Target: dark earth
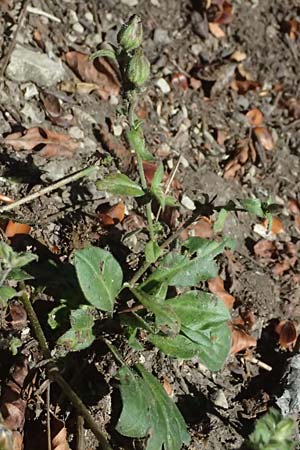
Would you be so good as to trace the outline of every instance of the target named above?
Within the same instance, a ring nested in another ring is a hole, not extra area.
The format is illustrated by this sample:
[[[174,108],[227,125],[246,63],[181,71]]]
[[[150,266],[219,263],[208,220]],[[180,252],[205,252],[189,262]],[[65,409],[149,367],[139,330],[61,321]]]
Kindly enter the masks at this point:
[[[300,321],[300,265],[299,193],[300,119],[300,5],[298,0],[232,0],[229,16],[214,29],[225,2],[193,0],[124,0],[118,1],[32,0],[17,33],[16,28],[24,8],[22,1],[0,0],[0,32],[1,66],[5,64],[0,85],[0,194],[17,200],[100,160],[100,177],[117,169],[137,180],[135,164],[122,133],[126,121],[118,112],[121,99],[117,71],[111,66],[98,90],[77,85],[83,81],[98,83],[75,71],[66,54],[72,51],[90,54],[104,44],[116,42],[116,34],[122,23],[135,13],[141,15],[145,35],[143,47],[152,65],[151,78],[139,104],[139,115],[143,120],[147,144],[157,161],[163,161],[166,173],[170,174],[181,157],[171,190],[181,204],[176,214],[163,215],[162,220],[166,236],[191,215],[191,201],[204,205],[211,201],[212,209],[203,207],[203,216],[214,223],[217,216],[215,208],[237,199],[255,197],[265,202],[270,199],[280,207],[277,215],[281,229],[270,233],[259,218],[244,212],[232,212],[228,216],[222,233],[236,238],[236,251],[225,252],[219,259],[220,274],[229,293],[234,296],[233,320],[251,314],[252,320],[250,334],[257,339],[257,347],[232,354],[221,371],[212,374],[198,360],[184,361],[168,358],[152,347],[140,353],[130,348],[118,329],[105,328],[106,335],[120,351],[125,362],[130,365],[139,360],[170,390],[187,423],[192,438],[188,450],[239,449],[253,428],[256,419],[273,404],[286,359],[296,350],[280,347],[274,325],[282,320]],[[31,225],[30,234],[11,237],[13,248],[39,252],[40,258],[66,261],[74,250],[90,244],[109,249],[124,267],[129,277],[141,263],[146,230],[128,236],[128,232],[146,226],[142,211],[134,201],[96,190],[94,175],[54,191],[12,211],[11,219]],[[114,449],[141,449],[143,443],[121,437],[113,430],[121,409],[116,373],[117,364],[100,340],[88,349],[65,358],[63,373],[88,407],[95,419],[107,432]],[[38,440],[38,435],[46,426],[46,393],[42,386],[46,379],[37,343],[26,322],[21,329],[10,331],[22,337],[23,343],[15,357],[2,348],[0,362],[0,381],[4,388],[9,372],[21,356],[28,358],[34,370],[24,429],[24,450],[48,448]],[[7,135],[37,126],[70,136],[78,143],[76,150],[46,152],[43,143],[21,151],[4,141]],[[14,52],[20,47],[41,53],[63,63],[64,79],[45,82],[29,75],[21,76],[20,56],[13,65]],[[54,383],[51,392],[51,407],[56,416],[65,421],[70,448],[97,449],[97,439],[86,429],[84,447],[77,447],[76,414]],[[46,324],[47,313],[55,306],[56,296],[41,291],[34,305],[52,347],[56,337]],[[106,227],[98,213],[119,202],[126,204],[126,216],[122,224]],[[256,107],[263,115],[262,131],[250,126],[246,114]],[[195,235],[213,238],[221,237],[209,226],[202,230],[201,221]],[[264,251],[265,240],[271,242],[272,252]],[[3,239],[8,218],[2,217]],[[32,8],[49,13],[50,17],[43,16]],[[102,320],[109,321],[107,316],[99,316],[100,331]],[[125,298],[117,309],[128,307]],[[3,336],[7,334],[2,315]],[[237,165],[230,171],[229,161]],[[267,370],[255,360],[267,364]],[[262,251],[256,244],[262,241]]]

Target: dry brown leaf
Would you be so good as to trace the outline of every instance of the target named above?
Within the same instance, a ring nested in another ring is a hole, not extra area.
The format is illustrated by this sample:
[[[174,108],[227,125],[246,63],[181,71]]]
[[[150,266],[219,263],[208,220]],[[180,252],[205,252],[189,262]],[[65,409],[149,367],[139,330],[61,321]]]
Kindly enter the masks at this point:
[[[196,90],[200,89],[201,85],[202,85],[201,80],[197,79],[193,77],[190,77],[190,84],[191,88]]]
[[[257,139],[263,147],[267,150],[273,150],[274,148],[274,142],[271,134],[267,128],[265,127],[259,126],[261,127],[255,127],[253,130],[254,133]]]
[[[29,234],[31,230],[31,227],[27,224],[20,223],[9,220],[9,221],[7,224],[5,231],[5,235],[9,238],[16,236],[14,235],[23,234]]]
[[[165,391],[169,397],[173,397],[174,393],[173,388],[166,377],[164,377],[163,380],[163,387]]]
[[[231,325],[231,348],[230,352],[231,354],[235,354],[247,349],[251,347],[256,347],[257,343],[256,339],[250,335],[242,328],[236,325]]]
[[[255,108],[250,110],[249,110],[246,115],[249,125],[254,127],[261,126],[263,122],[263,118],[264,118],[262,113],[259,109]]]
[[[296,40],[300,35],[300,21],[296,19],[292,19],[288,21],[288,29],[289,27],[288,33],[291,40]]]
[[[195,222],[186,228],[180,233],[179,238],[183,241],[189,238],[190,237],[200,237],[206,239],[211,239],[213,236],[213,230],[212,226],[213,226],[211,219],[207,217],[203,216],[196,222]]]
[[[249,91],[258,89],[260,86],[261,85],[257,82],[253,80],[235,80],[231,82],[231,88],[236,91],[239,93],[237,94],[243,95],[247,93]]]
[[[208,281],[208,285],[210,292],[217,296],[217,297],[223,301],[225,305],[229,310],[232,309],[233,305],[235,301],[235,298],[227,292],[226,291],[224,287],[224,282],[220,276],[218,276]]]
[[[290,115],[296,120],[300,118],[300,102],[298,98],[292,97],[284,103],[285,107],[287,108]]]
[[[140,216],[136,214],[131,214],[127,216],[122,223],[122,227],[125,231],[129,232],[145,228],[146,226],[145,220]]]
[[[0,201],[1,201],[7,204],[14,203],[14,200],[7,196],[2,194],[0,194]]]
[[[70,51],[65,54],[65,56],[67,63],[70,67],[82,81],[97,84],[97,92],[102,99],[107,100],[111,95],[118,96],[120,89],[120,83],[115,71],[105,58],[97,58],[92,61],[89,59],[89,55],[75,51]]]
[[[23,150],[32,150],[39,145],[44,145],[43,149],[39,151],[39,154],[47,158],[62,156],[68,157],[72,157],[79,144],[76,140],[69,136],[46,129],[39,127],[34,127],[25,131],[24,134],[20,132],[13,133],[7,136],[4,140],[5,143],[12,146],[16,151]]]
[[[295,265],[298,259],[295,255],[294,257],[284,257],[282,261],[276,263],[272,269],[273,272],[275,276],[280,276],[282,275]]]
[[[224,178],[230,178],[234,177],[237,173],[244,165],[249,159],[254,163],[256,160],[256,154],[257,153],[253,152],[248,139],[241,139],[237,144],[235,153],[233,155],[225,166],[224,169]]]
[[[104,226],[108,226],[115,225],[122,222],[124,218],[125,214],[125,205],[122,203],[118,203],[103,211],[99,211],[99,215]]]
[[[282,320],[276,325],[275,330],[275,331],[279,336],[279,344],[281,348],[287,349],[290,351],[292,351],[295,344],[296,343],[298,334],[295,322],[288,320]]]
[[[207,7],[207,15],[209,22],[212,22],[222,24],[229,24],[233,19],[233,8],[231,4],[226,0],[212,0],[209,2],[209,6],[205,6]]]
[[[254,246],[254,252],[256,256],[267,259],[273,259],[276,251],[276,246],[274,242],[269,240],[263,240],[265,239],[258,241]]]
[[[294,216],[295,226],[299,231],[300,229],[300,205],[298,201],[294,199],[290,198],[288,201],[288,208],[291,214]]]
[[[272,220],[271,232],[276,235],[277,234],[284,232],[284,227],[282,221],[277,217],[273,217]],[[263,222],[263,226],[267,229],[265,230],[269,230],[269,223],[268,219],[266,219]]]
[[[225,33],[221,27],[218,23],[209,22],[208,24],[209,30],[213,36],[217,38],[218,39],[224,38],[226,36]]]
[[[6,318],[6,322],[7,326],[11,329],[18,330],[23,329],[27,324],[27,314],[22,304],[10,304],[8,308],[8,315]]]
[[[240,62],[246,59],[247,55],[245,52],[238,50],[237,50],[233,52],[230,57],[231,59],[237,62]]]
[[[98,91],[98,85],[94,83],[79,82],[73,81],[64,81],[66,82],[61,82],[59,86],[62,91],[70,93],[77,93],[83,95],[87,95],[94,91]]]
[[[70,448],[67,439],[67,431],[65,426],[64,423],[56,418],[52,418],[51,423],[51,430],[52,446],[52,450],[70,450]]]

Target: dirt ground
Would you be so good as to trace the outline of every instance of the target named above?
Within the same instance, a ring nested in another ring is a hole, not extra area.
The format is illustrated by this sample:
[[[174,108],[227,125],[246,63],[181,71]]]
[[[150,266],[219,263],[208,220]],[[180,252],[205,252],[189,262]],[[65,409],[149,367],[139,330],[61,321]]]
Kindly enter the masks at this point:
[[[79,86],[79,82],[96,83],[75,71],[67,52],[93,53],[102,43],[114,43],[121,24],[133,13],[140,14],[144,25],[145,37],[143,46],[152,66],[151,78],[139,106],[148,145],[155,158],[163,161],[168,175],[181,157],[173,193],[182,201],[184,197],[203,204],[208,197],[216,207],[241,198],[256,197],[266,202],[269,198],[281,207],[278,214],[280,229],[270,234],[257,217],[241,212],[229,214],[222,233],[236,238],[237,250],[223,255],[219,262],[226,289],[234,298],[233,319],[250,312],[254,319],[250,334],[259,340],[248,362],[244,351],[230,356],[222,372],[211,373],[196,360],[180,361],[169,358],[152,348],[139,354],[129,348],[117,331],[107,330],[108,334],[129,364],[141,357],[146,368],[171,386],[172,394],[187,422],[191,438],[189,450],[238,449],[260,415],[273,403],[286,358],[292,354],[279,346],[274,324],[282,320],[300,321],[300,265],[299,193],[300,103],[300,24],[299,0],[232,0],[230,19],[215,26],[218,9],[224,2],[209,2],[210,6],[199,0],[86,0],[33,0],[16,35],[16,27],[22,13],[21,1],[1,0],[0,5],[0,37],[1,65],[9,55],[0,86],[0,194],[16,200],[98,161],[102,163],[100,177],[118,168],[132,177],[138,177],[123,134],[124,120],[117,112],[121,101],[117,73],[111,67],[96,87]],[[38,248],[41,255],[64,261],[77,249],[91,244],[110,249],[130,275],[140,263],[141,250],[146,234],[128,236],[128,232],[138,228],[129,217],[144,220],[135,203],[97,190],[93,175],[35,200],[13,212],[12,219],[27,223],[32,227],[29,236],[12,238],[13,246]],[[106,428],[115,449],[138,449],[142,444],[120,436],[113,430],[121,408],[115,375],[117,367],[111,355],[98,342],[78,356],[70,354],[64,362],[64,374],[71,382],[96,419]],[[19,48],[33,50],[61,62],[64,72],[61,80],[44,82],[22,71],[17,63],[13,64],[14,52]],[[22,132],[35,126],[70,136],[78,145],[63,151],[38,145],[22,150],[7,144],[5,138],[13,132]],[[40,445],[32,442],[32,432],[45,424],[45,393],[31,398],[26,415],[24,448],[33,450]],[[113,205],[119,201],[126,202],[126,217],[123,223],[107,229],[98,217],[105,204]],[[76,448],[76,416],[69,404],[63,400],[59,414],[66,421],[71,448]],[[53,308],[53,297],[42,292],[35,306],[43,324],[48,311]],[[3,385],[16,359],[2,349],[0,376]],[[37,347],[28,330],[20,353],[33,352],[31,363],[39,359]],[[186,219],[192,212],[181,205],[177,218],[165,219],[165,228],[170,230]],[[248,112],[257,108],[263,115],[263,122],[249,124]],[[97,449],[97,442],[90,431],[86,431],[86,449]],[[43,368],[38,368],[32,390],[38,390],[43,382]],[[271,367],[271,372],[253,362],[253,356]],[[202,214],[214,222],[217,213]],[[5,230],[7,219],[3,217],[1,227]],[[40,10],[50,13],[49,17],[41,16]],[[61,394],[53,388],[53,399]],[[54,338],[48,328],[49,341]],[[55,111],[59,99],[59,112]]]

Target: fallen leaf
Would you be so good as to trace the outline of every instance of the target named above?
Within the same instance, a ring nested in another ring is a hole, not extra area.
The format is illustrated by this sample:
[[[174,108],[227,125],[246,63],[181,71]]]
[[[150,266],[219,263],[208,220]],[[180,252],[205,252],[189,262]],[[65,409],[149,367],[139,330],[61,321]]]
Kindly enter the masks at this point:
[[[67,431],[65,426],[64,423],[56,418],[52,418],[51,423],[51,436],[52,450],[70,450],[70,448],[67,439]]]
[[[98,90],[98,85],[94,83],[90,83],[73,81],[65,81],[60,83],[59,87],[62,91],[70,93],[75,93],[83,95],[87,95],[93,92]]]
[[[200,89],[201,85],[202,85],[201,80],[197,79],[193,77],[190,77],[190,84],[191,88],[196,90]]]
[[[209,22],[208,24],[209,30],[213,36],[217,38],[217,39],[221,39],[225,37],[226,36],[225,33],[221,27],[218,23]]]
[[[55,96],[52,94],[44,92],[43,91],[40,95],[44,108],[47,114],[52,117],[58,117],[61,115],[62,111],[61,105],[59,99]]]
[[[260,86],[261,85],[257,82],[253,80],[233,80],[231,83],[231,88],[236,91],[237,91],[239,95],[243,95],[247,93],[249,91],[258,89]]]
[[[202,216],[198,221],[193,223],[186,228],[180,233],[179,238],[183,241],[189,238],[190,237],[200,237],[206,239],[211,239],[213,236],[213,226],[212,221],[208,217]]]
[[[5,195],[0,194],[0,201],[1,201],[7,204],[14,203],[14,200],[9,197]]]
[[[276,235],[277,234],[284,232],[284,229],[282,221],[277,217],[273,216],[275,217],[272,217],[272,221],[271,232]],[[268,219],[265,219],[263,223],[263,225],[269,232],[269,223]]]
[[[115,225],[122,222],[124,218],[125,214],[125,205],[122,203],[117,203],[116,205],[112,206],[104,212],[99,212],[99,215],[104,226],[108,226]]]
[[[15,222],[11,220],[9,220],[6,227],[5,231],[5,235],[9,238],[16,236],[14,235],[25,234],[29,234],[31,229],[31,228],[29,225],[22,223]]]
[[[234,177],[237,173],[245,164],[249,159],[253,164],[256,160],[256,153],[252,148],[248,139],[242,139],[237,142],[236,149],[234,153],[227,163],[224,168],[224,178],[230,178]]]
[[[144,219],[140,216],[136,214],[131,214],[127,216],[122,223],[122,227],[125,231],[129,232],[139,230],[147,227]]]
[[[209,7],[207,7],[207,14],[209,22],[212,22],[220,24],[229,24],[233,19],[233,8],[231,4],[227,1],[225,0],[212,0]]]
[[[275,330],[275,331],[279,336],[279,343],[280,347],[284,349],[289,349],[287,350],[292,351],[297,339],[298,334],[295,322],[288,320],[282,320],[276,325]]]
[[[295,255],[294,257],[284,257],[282,261],[276,263],[272,269],[273,274],[278,277],[282,275],[295,265],[298,259]]]
[[[237,50],[233,52],[230,56],[231,59],[237,62],[240,62],[246,59],[247,56],[245,52],[238,50]]]
[[[171,385],[166,377],[164,377],[163,380],[163,387],[165,391],[169,397],[173,397],[174,393],[173,389]]]
[[[251,347],[255,347],[257,345],[257,341],[254,337],[250,335],[242,328],[236,325],[231,324],[233,325],[229,326],[231,327],[231,348],[230,353],[234,355],[235,354],[247,349]]]
[[[249,125],[255,127],[261,126],[263,122],[263,118],[264,118],[262,113],[259,109],[255,108],[250,110],[249,110],[246,115]]]
[[[254,246],[254,252],[256,256],[267,259],[273,259],[276,251],[276,246],[274,242],[269,240],[263,240],[265,239],[258,241]]]
[[[10,329],[17,330],[23,329],[27,324],[27,314],[22,304],[16,304],[10,304],[8,308],[8,316],[6,317],[6,321],[7,325]]]
[[[299,231],[300,229],[300,205],[298,201],[292,198],[288,200],[288,208],[291,214],[294,216],[295,226]]]
[[[39,127],[28,128],[24,133],[20,132],[13,133],[7,136],[4,140],[5,143],[12,146],[16,151],[23,150],[34,150],[39,145],[44,145],[43,149],[39,151],[40,155],[48,158],[61,156],[72,157],[79,144],[76,140],[69,136],[46,129]]]
[[[298,37],[300,36],[300,21],[296,19],[292,19],[287,22],[288,28],[288,32],[290,39],[294,41]]]
[[[188,81],[187,76],[180,72],[175,72],[177,73],[172,74],[171,83],[175,88],[185,91],[188,89]]]
[[[267,150],[273,150],[274,148],[274,142],[271,134],[267,128],[265,127],[255,127],[253,130],[255,136],[262,146]]]
[[[226,291],[224,287],[224,282],[220,276],[218,276],[208,281],[208,287],[211,293],[215,295],[224,302],[225,306],[230,310],[231,310],[235,301],[235,298],[227,292]]]
[[[89,58],[89,55],[75,51],[70,51],[65,54],[66,62],[70,67],[82,81],[97,84],[97,91],[100,97],[105,100],[108,100],[111,95],[118,96],[120,89],[120,83],[116,73],[112,66],[107,61],[105,58],[95,58],[92,62]]]
[[[289,98],[284,104],[285,107],[287,108],[290,115],[291,116],[296,120],[300,118],[300,100],[294,97]]]

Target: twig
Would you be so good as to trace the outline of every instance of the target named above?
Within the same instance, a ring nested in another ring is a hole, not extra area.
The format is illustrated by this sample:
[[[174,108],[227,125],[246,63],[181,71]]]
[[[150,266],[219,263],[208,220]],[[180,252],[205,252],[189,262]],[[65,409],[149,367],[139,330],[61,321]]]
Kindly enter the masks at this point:
[[[57,17],[38,8],[32,7],[33,6],[28,6],[27,9],[28,12],[32,14],[43,16],[49,19],[50,20],[55,21],[53,22],[61,23],[61,20]]]
[[[23,292],[21,298],[22,301],[37,339],[39,343],[44,359],[49,360],[46,366],[49,378],[56,382],[61,388],[77,410],[83,417],[86,423],[98,440],[101,446],[102,450],[112,450],[112,449],[107,441],[105,436],[99,428],[83,402],[60,374],[57,367],[51,359],[51,355],[48,344],[38,319],[36,314],[32,306],[30,298],[26,290],[25,282],[20,282],[20,286]]]
[[[30,0],[25,0],[25,2],[23,3],[21,12],[19,16],[18,23],[14,33],[13,39],[12,39],[6,55],[3,59],[2,66],[0,70],[0,78],[3,78],[5,72],[10,58],[13,51],[15,47],[18,33],[22,24],[23,20],[25,17]]]
[[[47,434],[48,450],[52,450],[51,431],[50,411],[50,383],[48,383],[46,392],[47,398]]]
[[[82,416],[78,414],[77,419],[77,435],[76,450],[85,450],[85,446],[84,427],[84,420]]]
[[[98,166],[94,165],[84,169],[61,180],[55,183],[25,197],[13,203],[4,206],[0,208],[0,214],[14,209],[39,197],[46,194],[51,192],[68,184],[92,173],[96,170],[98,170]]]
[[[93,13],[96,25],[97,32],[100,36],[101,41],[103,40],[102,35],[102,29],[100,23],[97,9],[97,5],[96,0],[92,0],[92,3]]]
[[[262,368],[267,371],[272,371],[272,367],[269,365],[263,362],[252,356],[247,356],[247,355],[243,357],[243,359],[257,365],[258,366]]]

